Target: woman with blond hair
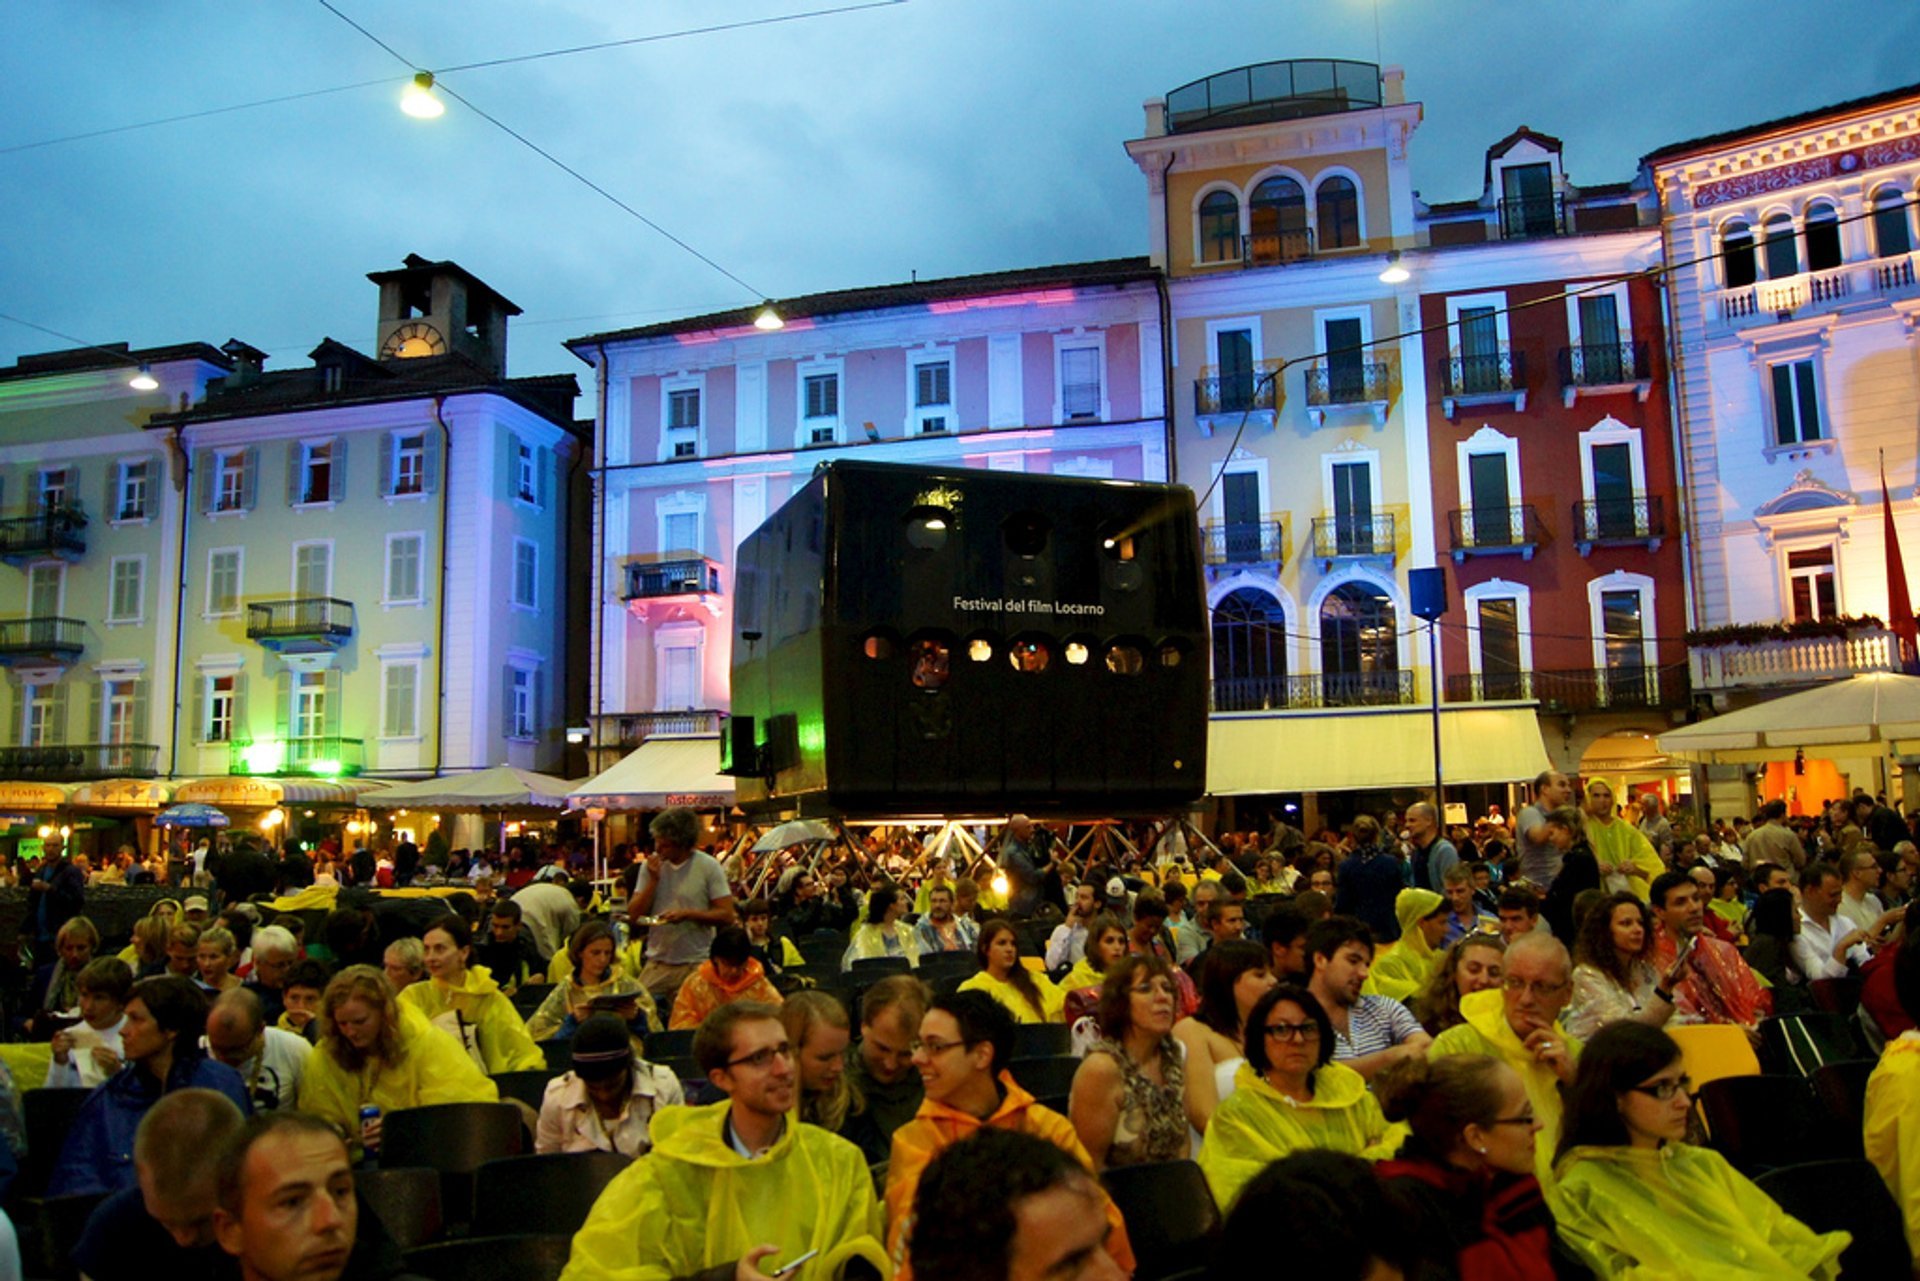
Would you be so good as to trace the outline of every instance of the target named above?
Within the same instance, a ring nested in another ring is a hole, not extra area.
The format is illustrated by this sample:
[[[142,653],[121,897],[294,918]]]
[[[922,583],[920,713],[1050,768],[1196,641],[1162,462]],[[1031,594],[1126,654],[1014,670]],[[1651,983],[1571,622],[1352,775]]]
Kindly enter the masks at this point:
[[[778,1011],[790,1044],[799,1087],[799,1120],[839,1134],[855,1110],[855,1096],[845,1074],[846,1052],[851,1039],[851,1021],[847,1010],[835,996],[821,990],[804,990],[789,995]]]
[[[595,1012],[595,1000],[606,1013],[617,1013],[633,1033],[641,1035],[663,1028],[654,1001],[646,989],[628,973],[615,954],[616,939],[610,926],[602,920],[584,921],[570,937],[566,951],[571,964],[568,977],[554,988],[526,1023],[528,1035],[536,1042],[571,1039],[578,1027]],[[608,1009],[611,998],[624,998],[618,1009]]]
[[[297,1106],[334,1124],[354,1152],[378,1149],[383,1115],[396,1110],[441,1103],[498,1101],[498,1090],[453,1037],[434,1028],[420,1011],[399,1002],[384,975],[372,966],[356,965],[345,968],[331,980],[321,998],[319,1046],[306,1060]],[[369,1107],[376,1115],[362,1114]]]

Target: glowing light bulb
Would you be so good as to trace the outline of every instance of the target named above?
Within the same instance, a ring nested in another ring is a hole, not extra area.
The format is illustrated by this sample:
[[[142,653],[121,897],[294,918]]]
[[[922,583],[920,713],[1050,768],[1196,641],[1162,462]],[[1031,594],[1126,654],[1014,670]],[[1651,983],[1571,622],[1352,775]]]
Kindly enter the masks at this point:
[[[403,92],[400,102],[402,111],[416,119],[433,119],[444,115],[445,106],[433,92],[434,79],[431,73],[423,71],[415,75]]]

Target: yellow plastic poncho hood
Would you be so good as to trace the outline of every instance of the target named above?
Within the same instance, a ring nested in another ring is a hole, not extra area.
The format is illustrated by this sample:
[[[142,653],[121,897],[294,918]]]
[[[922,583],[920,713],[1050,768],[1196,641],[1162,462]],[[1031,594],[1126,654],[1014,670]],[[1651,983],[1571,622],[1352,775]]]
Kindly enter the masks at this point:
[[[837,1136],[790,1118],[782,1137],[761,1157],[750,1160],[737,1154],[724,1137],[730,1100],[702,1107],[667,1107],[654,1115],[650,1129],[654,1149],[617,1176],[602,1193],[574,1241],[562,1281],[667,1281],[739,1259],[758,1244],[778,1244],[781,1251],[760,1265],[768,1272],[810,1250],[820,1251],[794,1274],[801,1281],[826,1281],[856,1254],[889,1275],[873,1181],[858,1147]]]
[[[1460,1000],[1460,1011],[1466,1022],[1442,1033],[1429,1049],[1429,1059],[1458,1053],[1497,1057],[1515,1070],[1522,1079],[1535,1115],[1543,1126],[1536,1136],[1536,1171],[1543,1188],[1550,1190],[1553,1182],[1552,1155],[1558,1145],[1562,1112],[1559,1078],[1534,1058],[1507,1020],[1502,991],[1498,988],[1469,994]],[[1552,1034],[1563,1041],[1576,1060],[1582,1049],[1582,1043],[1556,1021],[1552,1026]]]
[[[1716,1153],[1684,1144],[1669,1144],[1657,1150],[1622,1147],[1576,1147],[1559,1162],[1553,1212],[1562,1236],[1601,1278],[1688,1278],[1694,1281],[1830,1280],[1839,1274],[1839,1257],[1852,1239],[1847,1232],[1817,1234],[1789,1215]]]
[[[1313,1073],[1313,1102],[1300,1104],[1278,1091],[1250,1066],[1243,1063],[1236,1074],[1234,1092],[1220,1104],[1209,1123],[1198,1160],[1222,1213],[1229,1211],[1241,1188],[1271,1162],[1304,1148],[1324,1148],[1378,1161],[1394,1155],[1405,1138],[1406,1127],[1387,1124],[1379,1104],[1359,1073],[1337,1062],[1329,1062]]]
[[[399,1000],[450,1031],[455,1018],[476,1036],[488,1076],[509,1071],[539,1069],[546,1067],[546,1057],[531,1038],[522,1019],[485,966],[468,966],[458,986],[430,978],[410,985],[400,993]]]
[[[1445,899],[1434,891],[1411,887],[1400,891],[1395,900],[1394,911],[1401,930],[1399,941],[1377,958],[1372,967],[1364,990],[1405,1002],[1423,990],[1442,960],[1441,954],[1429,945],[1419,927],[1420,922],[1445,907]]]

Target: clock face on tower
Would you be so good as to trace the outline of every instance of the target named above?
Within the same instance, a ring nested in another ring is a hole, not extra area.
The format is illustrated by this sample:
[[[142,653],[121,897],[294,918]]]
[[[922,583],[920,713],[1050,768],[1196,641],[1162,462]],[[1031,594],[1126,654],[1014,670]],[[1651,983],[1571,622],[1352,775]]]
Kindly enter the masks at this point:
[[[429,324],[414,321],[400,325],[391,332],[383,344],[380,355],[388,357],[411,358],[445,354],[447,347],[442,335]]]

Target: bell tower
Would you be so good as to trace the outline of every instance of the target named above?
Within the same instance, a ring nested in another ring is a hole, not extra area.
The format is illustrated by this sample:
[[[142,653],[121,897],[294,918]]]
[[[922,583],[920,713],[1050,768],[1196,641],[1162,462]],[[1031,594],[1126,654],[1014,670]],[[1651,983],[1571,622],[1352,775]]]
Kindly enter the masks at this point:
[[[522,310],[453,261],[431,261],[410,253],[399,270],[370,273],[368,278],[381,288],[375,350],[382,361],[457,354],[495,374],[505,375],[508,319]]]

